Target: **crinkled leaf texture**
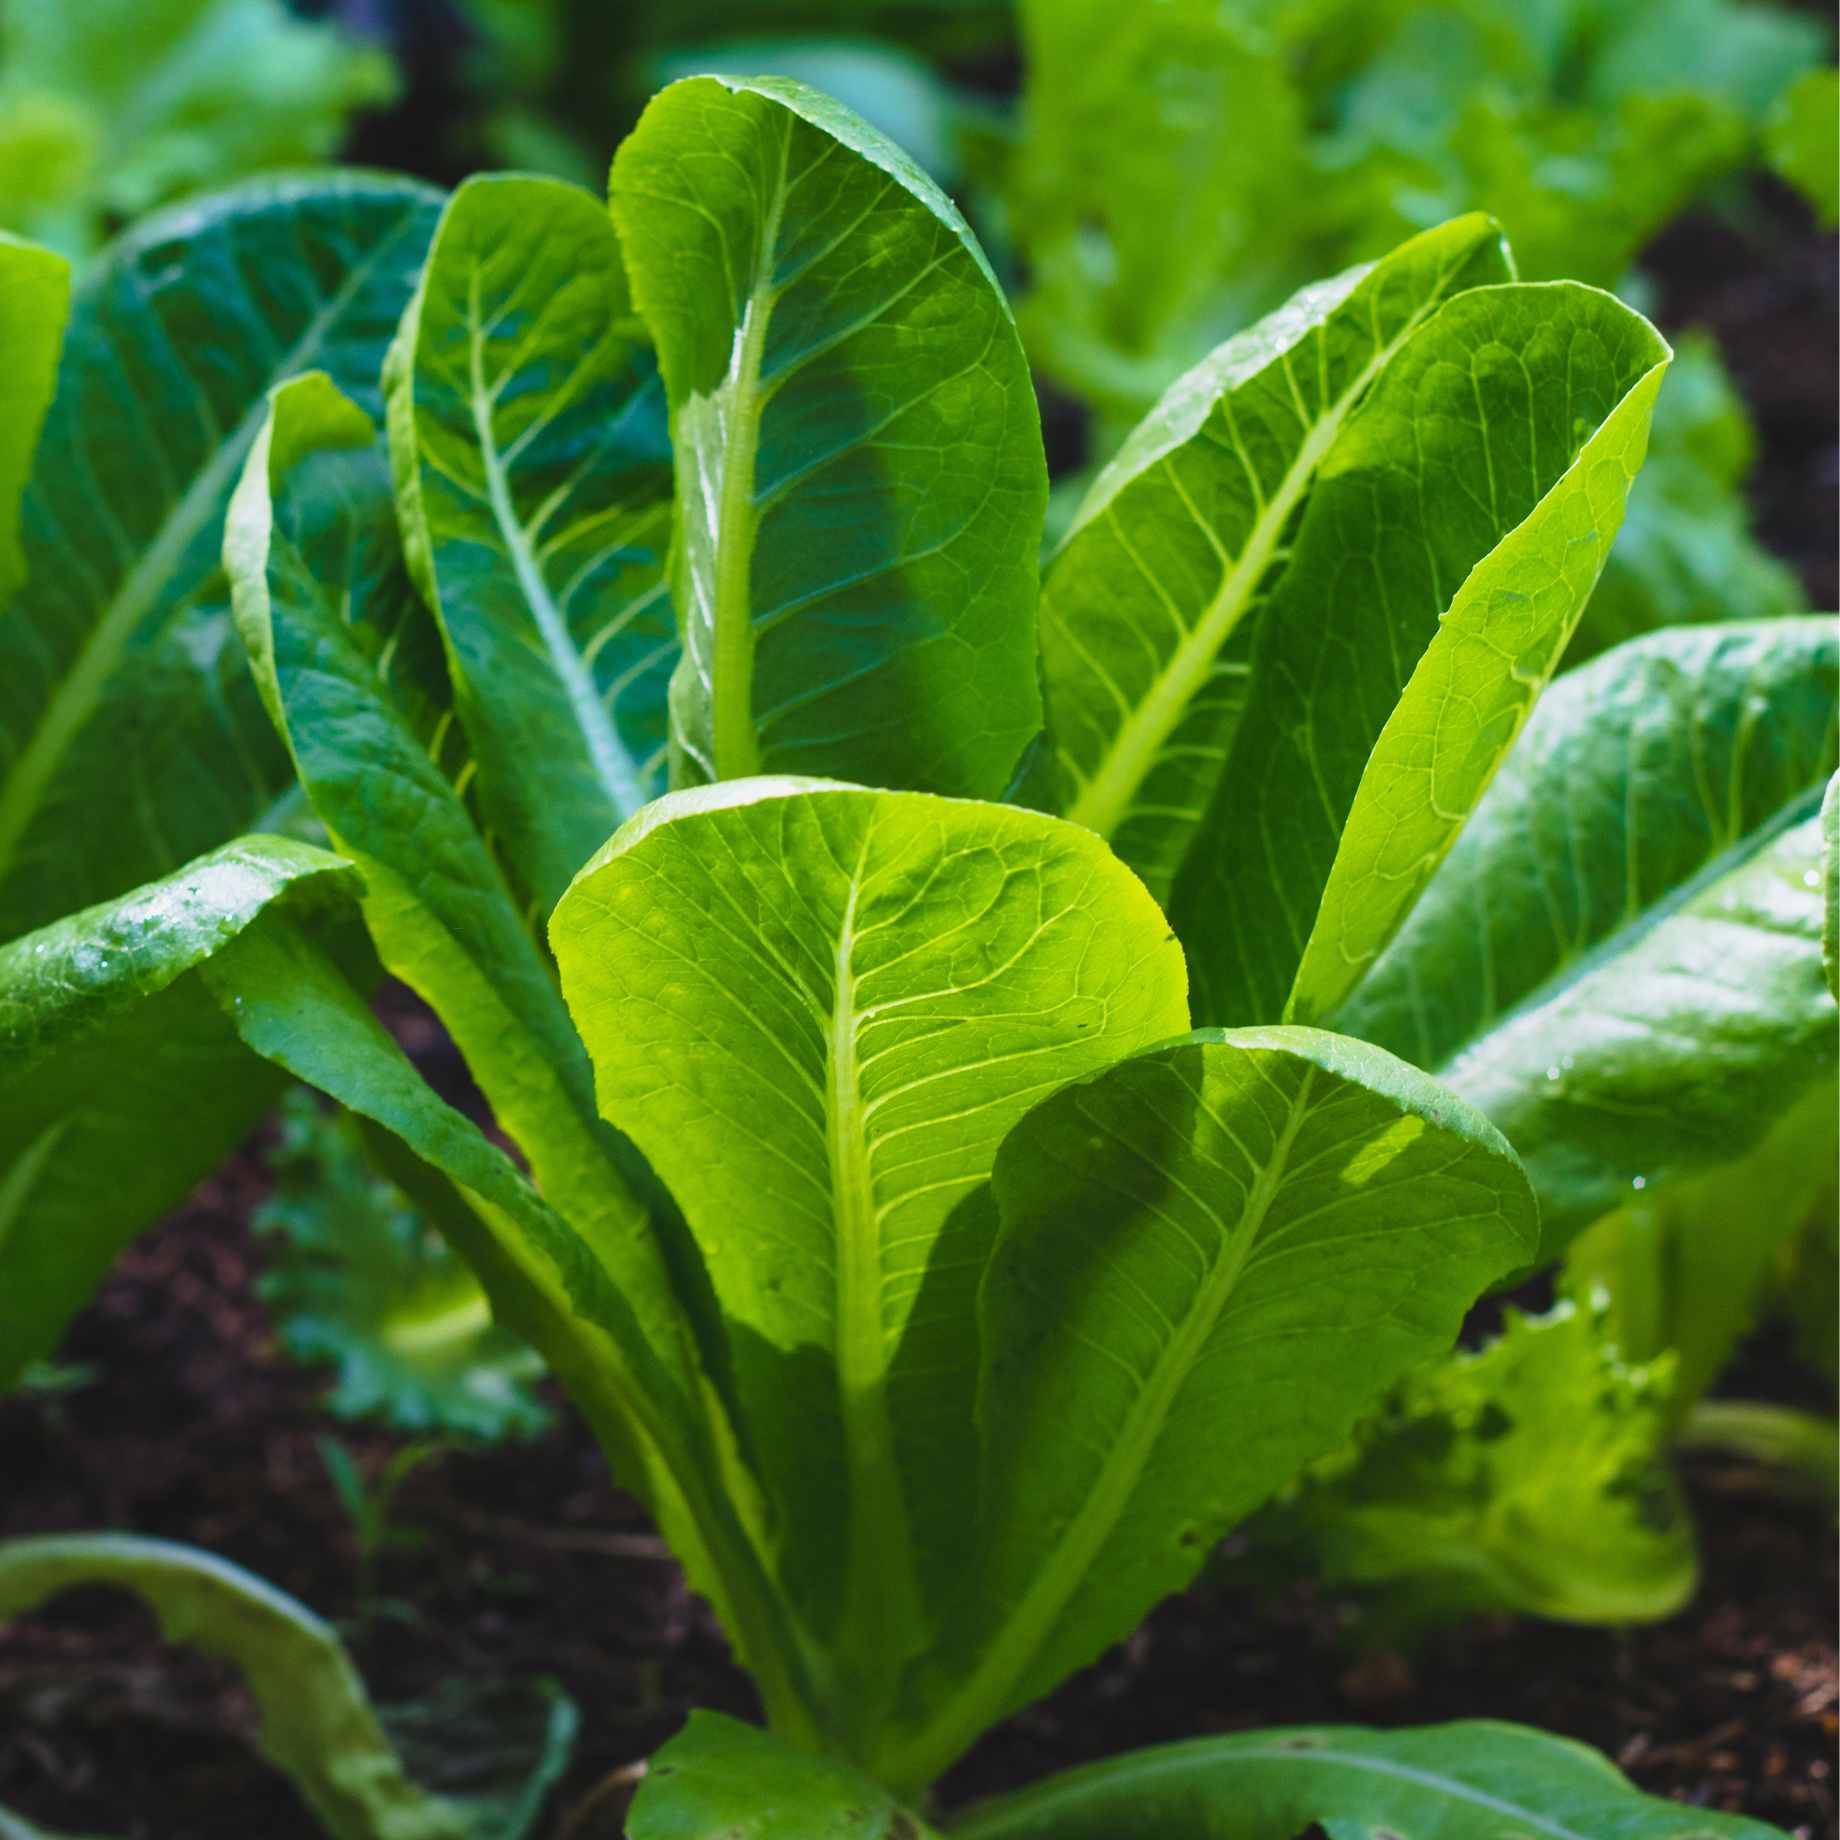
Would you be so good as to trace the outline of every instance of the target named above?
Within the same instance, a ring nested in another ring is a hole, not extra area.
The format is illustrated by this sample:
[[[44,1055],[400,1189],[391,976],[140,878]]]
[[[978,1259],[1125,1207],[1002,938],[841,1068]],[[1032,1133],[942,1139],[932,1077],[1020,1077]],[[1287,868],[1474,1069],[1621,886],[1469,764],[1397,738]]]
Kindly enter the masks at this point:
[[[1174,383],[1095,480],[1045,577],[1041,614],[1044,689],[1060,780],[1058,810],[1100,832],[1162,898],[1193,846],[1243,712],[1249,665],[1245,629],[1282,573],[1296,514],[1352,412],[1390,361],[1445,300],[1469,287],[1511,279],[1512,266],[1496,225],[1473,215],[1414,239],[1373,266],[1305,289],[1283,308],[1228,342]]]
[[[1698,1578],[1691,1524],[1669,1470],[1673,1360],[1663,1351],[1632,1360],[1620,1349],[1606,1298],[1587,1303],[1563,1302],[1542,1318],[1510,1310],[1496,1340],[1409,1377],[1377,1418],[1362,1426],[1352,1446],[1316,1467],[1264,1531],[1274,1541],[1302,1540],[1312,1574],[1337,1587],[1357,1587],[1373,1598],[1368,1633],[1392,1640],[1477,1611],[1508,1611],[1589,1624],[1640,1622],[1670,1615],[1689,1600]]]
[[[998,797],[1041,720],[1035,637],[1038,547],[1047,482],[1034,391],[1006,302],[962,217],[907,156],[838,103],[788,79],[691,78],[657,95],[615,157],[609,192],[634,296],[651,331],[668,392],[677,484],[678,612],[685,648],[671,691],[680,780],[795,771],[958,795]]]
[[[1247,713],[1169,911],[1189,956],[1197,1014],[1211,1024],[1326,1018],[1380,953],[1462,827],[1559,661],[1619,524],[1669,350],[1650,325],[1609,296],[1570,283],[1472,288],[1445,304],[1385,369],[1322,466],[1303,514],[1290,564],[1257,624]]]
[[[1141,1054],[1042,1102],[1003,1141],[992,1184],[1001,1227],[981,1296],[982,1366],[978,1405],[984,1471],[974,1578],[886,1772],[894,1782],[926,1782],[989,1724],[1040,1695],[1132,1628],[1155,1602],[1188,1582],[1218,1537],[1329,1448],[1402,1372],[1446,1352],[1477,1293],[1528,1258],[1538,1237],[1534,1204],[1514,1155],[1485,1119],[1388,1054],[1317,1031],[1277,1028],[1197,1034]]]
[[[955,1840],[1293,1840],[1316,1821],[1330,1840],[1622,1840],[1784,1840],[1780,1831],[1757,1821],[1685,1807],[1639,1793],[1600,1752],[1569,1740],[1505,1723],[1477,1721],[1398,1731],[1327,1727],[1256,1731],[1159,1747],[1073,1771],[969,1813],[949,1829]]]
[[[1523,740],[1409,922],[1336,1022],[1425,1066],[1492,1118],[1522,1154],[1541,1200],[1546,1257],[1589,1222],[1642,1191],[1746,1153],[1835,1062],[1836,1009],[1823,979],[1820,800],[1834,761],[1840,631],[1825,617],[1685,629],[1639,639],[1564,677],[1544,699]]]
[[[775,1514],[780,1586],[834,1658],[839,1713],[871,1731],[899,1674],[962,1587],[959,1554],[975,1489],[965,1447],[977,1363],[976,1288],[990,1242],[980,1191],[1005,1133],[1039,1097],[1186,1026],[1181,955],[1144,888],[1088,830],[1009,807],[799,780],[757,779],[669,794],[620,830],[560,903],[550,929],[569,1006],[594,1059],[601,1106],[648,1156],[684,1210],[719,1300],[742,1437]]]
[[[664,560],[670,536],[671,458],[662,385],[627,289],[617,238],[605,208],[586,191],[548,179],[490,174],[463,184],[446,207],[386,373],[391,451],[411,572],[442,626],[461,715],[476,755],[485,816],[539,913],[546,915],[583,861],[664,783],[667,685],[678,651]]]
[[[0,1385],[10,1384],[29,1361],[50,1354],[62,1329],[135,1231],[180,1201],[203,1173],[230,1152],[247,1127],[249,1070],[215,1004],[192,973],[247,929],[288,908],[305,917],[348,907],[358,879],[343,859],[282,838],[251,836],[204,856],[164,879],[61,920],[0,948]]]
[[[236,1665],[256,1702],[261,1721],[258,1741],[266,1757],[294,1782],[331,1840],[470,1840],[461,1810],[423,1792],[408,1779],[366,1696],[362,1681],[335,1631],[297,1601],[235,1565],[193,1548],[126,1535],[67,1535],[0,1543],[0,1619],[29,1611],[58,1592],[78,1586],[111,1585],[132,1591],[151,1607],[168,1642],[195,1645]]]

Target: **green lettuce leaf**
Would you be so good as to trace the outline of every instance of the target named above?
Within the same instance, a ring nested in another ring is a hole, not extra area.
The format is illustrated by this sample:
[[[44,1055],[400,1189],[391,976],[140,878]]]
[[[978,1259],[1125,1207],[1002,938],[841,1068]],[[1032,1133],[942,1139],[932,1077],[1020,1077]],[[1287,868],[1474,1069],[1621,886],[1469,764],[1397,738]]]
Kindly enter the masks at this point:
[[[334,24],[303,20],[282,0],[83,0],[83,5],[10,5],[0,21],[0,222],[82,256],[109,226],[174,198],[266,170],[332,159],[353,110],[388,102],[397,84],[386,54],[357,42]]]
[[[1639,1193],[1743,1155],[1835,1062],[1835,1008],[1822,976],[1819,805],[1835,755],[1838,630],[1830,617],[1665,631],[1627,644],[1564,678],[1546,695],[1509,763],[1400,935],[1336,1021],[1429,1069],[1492,1118],[1521,1152],[1541,1200],[1547,1258],[1590,1222]]]
[[[51,1354],[64,1327],[135,1232],[178,1202],[244,1135],[252,1083],[260,1106],[273,1090],[251,1074],[216,1006],[192,972],[272,909],[293,905],[318,914],[347,906],[358,879],[340,858],[278,837],[249,837],[200,858],[174,874],[0,946],[0,1386],[11,1385],[30,1361]]]
[[[1840,70],[1830,68],[1805,72],[1777,100],[1765,125],[1766,146],[1772,167],[1806,196],[1820,226],[1832,230],[1840,219]]]
[[[902,1663],[925,1646],[940,1607],[963,1589],[956,1558],[974,1495],[963,1452],[977,1358],[975,1296],[990,1224],[975,1204],[1005,1132],[1039,1096],[1186,1026],[1181,954],[1141,884],[1087,830],[1009,807],[795,780],[751,780],[668,795],[615,835],[563,899],[550,928],[569,1005],[590,1047],[605,1115],[638,1142],[683,1208],[720,1302],[744,1436],[776,1518],[782,1587],[832,1653],[859,1748],[873,1732]]]
[[[1378,1416],[1361,1426],[1349,1448],[1319,1463],[1261,1531],[1273,1544],[1299,1543],[1313,1577],[1374,1596],[1368,1628],[1390,1640],[1478,1611],[1520,1612],[1562,1621],[1609,1625],[1668,1617],[1689,1601],[1698,1579],[1691,1522],[1669,1470],[1675,1363],[1666,1352],[1627,1347],[1605,1297],[1585,1303],[1562,1302],[1542,1317],[1509,1310],[1496,1340],[1408,1377]]]
[[[882,1772],[895,1783],[929,1781],[991,1722],[1039,1696],[1129,1631],[1155,1602],[1190,1581],[1215,1540],[1346,1434],[1395,1378],[1447,1350],[1476,1295],[1529,1257],[1537,1238],[1536,1208],[1513,1153],[1485,1120],[1392,1056],[1315,1030],[1279,1029],[1200,1033],[1128,1060],[1039,1104],[1003,1142],[992,1180],[1001,1230],[981,1294],[982,1362],[978,1408],[984,1474],[974,1591],[922,1699],[931,1703]]]
[[[1388,366],[1325,461],[1303,515],[1290,565],[1261,616],[1254,642],[1248,712],[1169,911],[1190,958],[1198,1014],[1211,1022],[1319,1019],[1331,1013],[1386,945],[1500,764],[1569,640],[1617,528],[1669,351],[1648,323],[1603,293],[1561,283],[1471,289],[1447,303]]]
[[[266,722],[230,624],[219,558],[224,507],[266,412],[266,390],[293,372],[321,364],[368,406],[378,406],[376,375],[434,222],[437,194],[407,181],[341,174],[254,184],[147,220],[89,271],[77,293],[21,519],[27,579],[0,630],[0,931],[6,938],[164,873],[261,821],[288,783],[285,754]]]
[[[1047,485],[1034,392],[1006,303],[963,219],[909,158],[841,106],[788,79],[694,78],[655,97],[615,158],[610,193],[635,298],[653,334],[669,397],[677,476],[679,621],[686,649],[672,686],[673,729],[685,781],[795,770],[953,794],[997,797],[1041,720],[1035,640],[1038,541]]]
[[[538,912],[546,915],[577,869],[621,822],[664,786],[667,682],[678,651],[664,565],[670,530],[671,463],[661,384],[628,294],[616,236],[604,208],[585,192],[549,179],[491,175],[467,181],[447,205],[386,374],[391,451],[411,573],[442,624],[458,710],[478,763],[483,812]]]
[[[8,602],[26,575],[19,535],[20,503],[43,421],[54,389],[70,291],[68,263],[50,251],[0,233],[0,355],[4,355],[6,382],[4,399],[0,401],[0,610]]]
[[[243,1569],[196,1549],[159,1540],[119,1534],[57,1536],[0,1542],[0,1619],[23,1613],[65,1589],[106,1585],[133,1591],[156,1614],[165,1641],[198,1647],[235,1665],[255,1701],[261,1718],[258,1742],[265,1757],[291,1779],[331,1840],[472,1840],[462,1810],[424,1792],[408,1778],[371,1705],[352,1660],[334,1630],[296,1600]]]
[[[1472,1721],[1386,1733],[1352,1726],[1280,1729],[1206,1738],[1154,1748],[1073,1771],[973,1811],[950,1828],[955,1840],[1292,1840],[1316,1821],[1329,1840],[1477,1840],[1483,1835],[1548,1840],[1784,1840],[1779,1830],[1757,1821],[1683,1806],[1637,1792],[1601,1753],[1570,1740],[1506,1723]]]
[[[1273,588],[1298,509],[1352,411],[1392,358],[1444,301],[1468,287],[1510,278],[1511,261],[1493,224],[1472,216],[1413,240],[1371,268],[1307,288],[1282,310],[1225,344],[1174,384],[1094,482],[1046,575],[1040,614],[1045,696],[1061,780],[1060,811],[1101,834],[1163,897],[1193,845],[1245,707],[1247,648],[1228,644]]]

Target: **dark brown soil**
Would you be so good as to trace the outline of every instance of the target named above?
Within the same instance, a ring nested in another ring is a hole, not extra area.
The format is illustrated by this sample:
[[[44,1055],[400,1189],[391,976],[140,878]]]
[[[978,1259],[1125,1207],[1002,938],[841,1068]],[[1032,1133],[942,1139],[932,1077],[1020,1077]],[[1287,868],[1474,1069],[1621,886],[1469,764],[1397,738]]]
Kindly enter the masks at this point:
[[[1828,1514],[1754,1494],[1755,1479],[1702,1466],[1690,1476],[1705,1543],[1706,1585],[1692,1611],[1658,1627],[1616,1634],[1493,1617],[1441,1637],[1411,1661],[1347,1647],[1348,1608],[1301,1585],[1273,1598],[1236,1586],[1231,1552],[1210,1589],[1164,1606],[1133,1639],[1044,1704],[988,1738],[945,1785],[952,1803],[1137,1744],[1261,1724],[1351,1720],[1388,1725],[1485,1715],[1527,1720],[1601,1745],[1645,1787],[1694,1805],[1749,1812],[1808,1840],[1834,1835],[1836,1694],[1834,1542]],[[0,1400],[0,1531],[11,1534],[118,1527],[195,1542],[248,1566],[337,1620],[354,1612],[356,1548],[317,1451],[316,1381],[280,1357],[252,1284],[261,1255],[242,1225],[260,1192],[259,1160],[245,1154],[132,1253],[68,1339],[63,1359],[94,1366],[91,1383],[63,1396]],[[426,1536],[416,1551],[383,1559],[379,1591],[394,1603],[353,1634],[357,1656],[380,1699],[413,1698],[449,1678],[558,1677],[582,1707],[582,1737],[544,1840],[613,1772],[647,1755],[695,1704],[748,1714],[752,1697],[713,1624],[565,1407],[549,1437],[520,1447],[442,1456],[413,1475],[399,1496],[399,1521]],[[87,1592],[0,1632],[0,1803],[59,1828],[139,1840],[309,1840],[316,1830],[287,1785],[250,1751],[251,1707],[225,1670],[159,1644],[148,1619],[120,1597]],[[367,1465],[385,1460],[393,1440],[362,1430],[343,1435]],[[570,1840],[618,1832],[592,1815],[566,1829]],[[1766,1347],[1751,1352],[1752,1376],[1779,1365]]]

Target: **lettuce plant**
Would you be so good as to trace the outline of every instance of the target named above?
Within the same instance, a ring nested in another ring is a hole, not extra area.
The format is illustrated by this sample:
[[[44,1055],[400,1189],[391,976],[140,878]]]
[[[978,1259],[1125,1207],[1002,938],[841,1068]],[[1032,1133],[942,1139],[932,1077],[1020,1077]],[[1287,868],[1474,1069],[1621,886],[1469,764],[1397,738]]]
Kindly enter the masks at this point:
[[[1468,1303],[1539,1256],[1539,1215],[1523,1164],[1477,1107],[1385,1048],[1324,1029],[1389,952],[1556,667],[1615,534],[1669,351],[1643,319],[1591,287],[1519,283],[1497,228],[1465,217],[1298,299],[1177,382],[1095,487],[1044,583],[1037,572],[1047,480],[1030,378],[1006,303],[965,223],[906,156],[828,98],[783,80],[694,79],[657,97],[613,164],[610,218],[569,186],[517,176],[471,181],[446,204],[383,370],[384,427],[323,369],[275,389],[229,506],[223,561],[253,679],[331,849],[250,839],[240,864],[267,891],[193,947],[158,912],[196,884],[162,884],[136,940],[143,983],[213,1001],[249,1050],[329,1094],[386,1138],[506,1321],[538,1347],[721,1616],[759,1686],[771,1736],[703,1719],[660,1758],[634,1833],[925,1833],[918,1798],[987,1726],[1051,1689],[1190,1579],[1217,1538],[1343,1437],[1394,1381],[1449,1347]],[[1589,1752],[1486,1725],[1404,1737],[1303,1732],[1214,1741],[1083,1772],[959,1824],[966,1833],[1210,1832],[1227,1806],[1275,1837],[1315,1821],[1452,1832],[1478,1804],[1628,1836],[1764,1831],[1644,1801]],[[371,1013],[322,914],[356,900],[378,958],[444,1018],[519,1160],[430,1091]],[[11,1063],[22,1080],[81,1025],[93,1053],[141,1006],[99,939],[115,908],[42,939],[89,980],[74,1007],[61,971],[24,987]]]

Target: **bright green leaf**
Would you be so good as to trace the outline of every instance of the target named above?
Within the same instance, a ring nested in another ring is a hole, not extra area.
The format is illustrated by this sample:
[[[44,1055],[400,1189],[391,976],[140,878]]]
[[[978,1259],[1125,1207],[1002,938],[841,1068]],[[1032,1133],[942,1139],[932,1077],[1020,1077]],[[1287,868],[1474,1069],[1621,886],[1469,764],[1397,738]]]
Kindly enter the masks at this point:
[[[0,946],[0,1387],[11,1383],[29,1361],[51,1353],[64,1326],[135,1231],[179,1202],[200,1177],[228,1153],[272,1097],[273,1085],[252,1074],[208,995],[189,974],[278,904],[322,911],[351,901],[357,877],[336,857],[283,839],[252,837],[212,852],[168,877]]]
[[[1304,512],[1290,567],[1259,618],[1248,708],[1197,848],[1175,886],[1170,913],[1189,955],[1198,1015],[1211,1022],[1323,1018],[1347,994],[1396,929],[1496,770],[1569,639],[1619,522],[1668,350],[1649,325],[1608,296],[1569,284],[1475,288],[1447,303],[1385,370],[1324,464]]]
[[[1035,654],[1038,541],[1047,485],[1033,386],[1004,299],[962,217],[908,158],[843,107],[788,79],[694,78],[654,98],[614,161],[610,196],[635,297],[654,337],[670,400],[681,552],[677,608],[686,651],[672,686],[673,729],[688,781],[797,770],[946,793],[997,797],[1041,720]]]
[[[1339,1440],[1401,1373],[1446,1351],[1477,1294],[1530,1257],[1538,1236],[1533,1201],[1513,1153],[1483,1118],[1386,1053],[1312,1030],[1279,1029],[1200,1033],[1129,1060],[1038,1105],[1002,1144],[992,1181],[1002,1229],[981,1296],[983,1359],[978,1412],[984,1452],[977,1589],[944,1670],[949,1693],[888,1765],[893,1781],[926,1781],[997,1718],[1040,1695],[1131,1629],[1156,1601],[1187,1584],[1218,1537]]]
[[[137,216],[170,199],[266,169],[320,163],[333,157],[352,111],[390,100],[395,74],[381,49],[360,44],[331,22],[301,19],[283,0],[83,0],[80,5],[30,4],[7,7],[0,25],[0,143],[17,142],[17,158],[0,160],[0,221],[83,255],[112,220]]]
[[[1676,1365],[1673,1418],[1678,1422],[1709,1391],[1742,1337],[1756,1325],[1772,1270],[1831,1189],[1840,1159],[1840,1094],[1830,1079],[1816,1081],[1783,1110],[1759,1145],[1733,1162],[1644,1189],[1591,1226],[1567,1249],[1562,1280],[1567,1292],[1584,1299],[1602,1298],[1614,1339],[1631,1360],[1649,1360],[1668,1352]]]
[[[1556,684],[1420,906],[1336,1023],[1428,1067],[1495,1121],[1524,1158],[1541,1199],[1547,1257],[1589,1222],[1638,1193],[1742,1155],[1835,1060],[1835,1009],[1822,977],[1819,802],[1835,757],[1837,628],[1829,617],[1665,631],[1619,648]]]
[[[43,420],[52,397],[69,300],[69,264],[50,251],[0,233],[0,356],[4,361],[4,383],[0,385],[0,611],[24,579],[25,563],[19,540],[19,508]]]
[[[1840,218],[1840,70],[1832,68],[1805,72],[1777,101],[1766,123],[1765,136],[1770,160],[1778,173],[1797,187],[1809,201],[1821,226],[1831,230]]]
[[[766,1733],[716,1713],[694,1710],[685,1729],[654,1755],[632,1809],[627,1830],[632,1840],[791,1840],[927,1840],[932,1831],[901,1809],[880,1787],[845,1764],[792,1750]]]
[[[671,465],[662,390],[627,289],[616,236],[603,207],[586,192],[550,179],[494,175],[469,180],[447,204],[388,369],[390,443],[411,572],[443,626],[460,716],[477,758],[483,811],[540,913],[546,915],[583,861],[664,782],[667,684],[678,649],[664,566],[670,530]]]
[[[1181,954],[1142,885],[1086,830],[1015,808],[793,780],[755,780],[669,795],[618,833],[563,898],[551,927],[566,996],[593,1056],[602,1107],[640,1145],[685,1211],[723,1311],[745,1439],[780,1523],[783,1586],[856,1684],[838,1696],[870,1732],[902,1661],[923,1647],[938,1605],[963,1589],[956,1562],[972,1500],[963,1447],[976,1360],[975,1290],[988,1245],[979,1194],[1003,1135],[1037,1097],[1186,1026]]]
[[[26,1612],[65,1589],[109,1585],[131,1591],[148,1603],[169,1643],[191,1645],[233,1663],[246,1683],[260,1714],[259,1744],[266,1757],[292,1780],[331,1840],[469,1840],[460,1811],[425,1793],[408,1779],[367,1698],[361,1678],[334,1630],[297,1601],[252,1574],[208,1553],[164,1541],[116,1534],[56,1536],[0,1542],[0,1620]]]
[[[1075,1770],[972,1812],[950,1828],[955,1840],[1292,1840],[1316,1821],[1330,1840],[1510,1840],[1764,1840],[1784,1840],[1779,1831],[1757,1821],[1690,1808],[1639,1793],[1598,1751],[1560,1737],[1504,1723],[1478,1721],[1389,1732],[1350,1727],[1280,1729],[1206,1738],[1151,1749]]]
[[[1671,1615],[1689,1601],[1698,1579],[1691,1524],[1669,1470],[1674,1362],[1622,1347],[1606,1301],[1584,1306],[1565,1301],[1541,1318],[1510,1310],[1497,1339],[1408,1377],[1380,1415],[1361,1427],[1350,1447],[1317,1465],[1293,1498],[1274,1513],[1267,1537],[1303,1543],[1310,1573],[1330,1586],[1378,1593],[1369,1624],[1376,1636],[1393,1638],[1478,1611],[1516,1612],[1593,1625],[1648,1621]]]
[[[1094,482],[1043,583],[1041,638],[1048,717],[1062,778],[1061,811],[1100,833],[1162,895],[1185,858],[1213,792],[1243,708],[1247,666],[1243,646],[1227,653],[1228,641],[1271,589],[1296,512],[1351,412],[1402,345],[1446,299],[1470,286],[1509,279],[1512,268],[1498,232],[1486,219],[1471,216],[1412,241],[1372,268],[1306,289],[1283,309],[1222,346],[1176,382]]]
[[[219,560],[223,509],[266,412],[265,392],[279,379],[319,363],[371,407],[383,351],[408,294],[434,219],[436,193],[406,181],[343,174],[255,184],[146,221],[93,267],[78,290],[21,520],[28,580],[8,612],[0,645],[0,936],[9,936],[149,880],[260,821],[287,783],[285,756],[264,718],[229,621]]]

